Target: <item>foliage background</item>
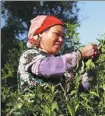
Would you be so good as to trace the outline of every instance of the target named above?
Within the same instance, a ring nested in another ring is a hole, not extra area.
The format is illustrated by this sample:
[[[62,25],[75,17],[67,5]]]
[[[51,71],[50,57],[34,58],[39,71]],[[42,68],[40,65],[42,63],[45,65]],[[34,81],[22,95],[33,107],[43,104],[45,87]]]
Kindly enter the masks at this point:
[[[78,15],[79,8],[77,6],[77,2],[71,2],[67,1],[63,2],[57,1],[49,1],[44,2],[36,1],[38,2],[21,1],[23,2],[18,1],[14,2],[10,1],[6,1],[1,3],[2,7],[1,11],[3,19],[5,19],[5,25],[2,27],[1,32],[2,52],[1,50],[2,60],[1,58],[2,66],[1,64],[2,72],[2,80],[1,78],[2,86],[1,102],[2,110],[2,116],[47,116],[45,115],[52,116],[94,116],[104,116],[105,114],[105,57],[105,35],[100,36],[99,42],[101,46],[101,55],[94,61],[90,60],[86,61],[81,61],[85,64],[84,68],[81,63],[79,67],[74,70],[75,74],[75,77],[71,85],[66,82],[65,83],[65,88],[63,88],[60,83],[59,85],[61,89],[59,91],[56,86],[50,85],[46,85],[43,87],[39,86],[32,90],[33,91],[29,90],[29,94],[19,93],[17,89],[17,75],[16,77],[17,72],[18,60],[21,53],[25,48],[25,43],[27,39],[27,32],[30,24],[30,20],[39,14],[49,14],[54,15],[60,18],[65,21],[67,28],[65,44],[60,53],[70,52],[82,46],[79,42],[78,34],[76,31],[77,27],[79,26]],[[90,80],[92,80],[92,85],[89,91],[85,91],[82,89],[80,89],[81,76],[83,72],[91,72]]]

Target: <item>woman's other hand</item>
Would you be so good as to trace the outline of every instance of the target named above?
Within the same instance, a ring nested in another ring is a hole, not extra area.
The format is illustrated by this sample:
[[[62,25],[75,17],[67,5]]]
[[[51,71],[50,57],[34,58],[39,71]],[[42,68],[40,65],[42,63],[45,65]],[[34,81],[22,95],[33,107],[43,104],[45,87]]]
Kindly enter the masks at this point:
[[[81,52],[82,54],[82,58],[85,59],[92,58],[93,59],[97,57],[98,55],[99,57],[100,52],[98,48],[97,44],[90,44],[82,48]]]

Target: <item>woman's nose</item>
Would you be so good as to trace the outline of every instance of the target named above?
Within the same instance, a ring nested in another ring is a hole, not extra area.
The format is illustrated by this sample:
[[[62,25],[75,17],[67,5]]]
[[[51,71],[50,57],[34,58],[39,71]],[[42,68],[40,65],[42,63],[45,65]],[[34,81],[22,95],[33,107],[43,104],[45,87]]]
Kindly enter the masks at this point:
[[[60,36],[59,37],[59,41],[62,42],[64,41],[64,38]]]

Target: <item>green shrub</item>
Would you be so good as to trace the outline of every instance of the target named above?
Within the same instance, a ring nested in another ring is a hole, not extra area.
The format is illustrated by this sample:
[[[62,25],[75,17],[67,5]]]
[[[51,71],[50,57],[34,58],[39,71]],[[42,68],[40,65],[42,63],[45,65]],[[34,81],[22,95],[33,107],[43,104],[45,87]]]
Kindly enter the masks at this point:
[[[54,116],[105,116],[105,34],[103,35],[102,35],[98,41],[99,41],[100,52],[100,56],[98,57],[94,60],[88,59],[90,60],[81,61],[77,67],[73,70],[75,76],[72,81],[68,80],[64,82],[66,86],[62,86],[61,82],[59,84],[55,86],[51,84],[50,85],[46,85],[46,84],[42,86],[39,85],[34,88],[26,93],[22,92],[19,92],[17,88],[17,80],[16,73],[18,64],[18,60],[20,55],[24,48],[24,43],[20,42],[18,49],[14,48],[9,51],[9,57],[8,62],[7,62],[2,70],[2,83],[1,96],[1,100],[2,116]],[[76,27],[76,25],[72,26],[68,24],[67,25],[68,31],[71,30],[69,34],[67,32],[68,38],[73,38],[69,41],[71,44],[70,46],[64,45],[64,49],[60,51],[64,53],[70,50],[72,51],[77,49],[81,46],[80,45],[78,37],[78,33],[75,33]],[[81,87],[81,82],[82,76],[86,71],[90,76],[89,75],[90,85],[91,85],[89,90],[87,91],[82,88]]]
[[[83,61],[83,63],[78,67],[74,70],[75,74],[75,77],[72,84],[71,85],[64,88],[61,84],[57,85],[58,87],[59,85],[60,89],[57,89],[57,87],[53,85],[36,86],[35,89],[31,90],[30,89],[28,93],[20,93],[16,91],[15,92],[13,91],[9,88],[3,87],[2,90],[1,99],[2,97],[2,114],[4,114],[4,116],[49,116],[104,116],[105,114],[105,39],[100,38],[99,43],[101,46],[101,53],[99,57],[93,61],[90,59],[87,61]],[[79,87],[81,82],[81,75],[86,71],[90,71],[90,70],[94,72],[95,73],[91,73],[91,77],[89,77],[91,81],[91,86],[89,91],[88,92],[84,91],[80,91]],[[69,88],[69,93],[68,91]],[[84,63],[84,67],[83,65]]]

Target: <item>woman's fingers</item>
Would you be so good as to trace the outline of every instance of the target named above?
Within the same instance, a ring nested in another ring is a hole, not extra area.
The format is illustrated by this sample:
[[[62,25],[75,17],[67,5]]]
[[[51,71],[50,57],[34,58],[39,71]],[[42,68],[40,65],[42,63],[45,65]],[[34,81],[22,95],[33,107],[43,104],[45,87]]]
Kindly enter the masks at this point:
[[[100,52],[100,50],[98,48],[97,44],[92,44],[85,46],[82,50],[82,54],[83,58],[90,58],[94,59],[95,57],[99,56]]]
[[[96,44],[92,44],[94,51],[94,56],[98,56],[100,54],[100,50],[99,50],[97,45]]]
[[[90,44],[93,46],[97,46],[97,44],[93,43]]]

